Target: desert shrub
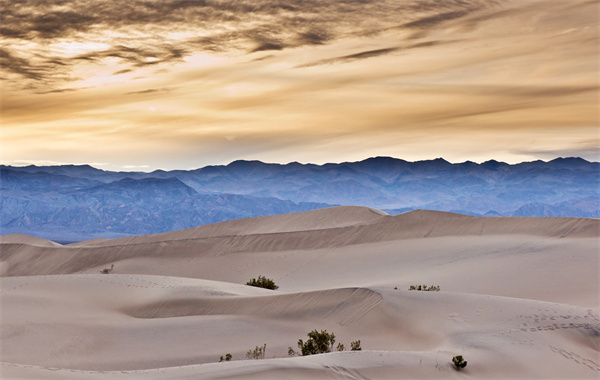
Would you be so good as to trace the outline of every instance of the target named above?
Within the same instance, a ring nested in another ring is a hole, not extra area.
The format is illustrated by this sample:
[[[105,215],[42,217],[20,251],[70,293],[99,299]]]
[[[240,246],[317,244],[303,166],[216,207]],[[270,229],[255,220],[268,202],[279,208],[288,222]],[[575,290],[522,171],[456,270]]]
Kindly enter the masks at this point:
[[[298,353],[290,347],[288,349],[288,356],[302,355],[302,356],[333,352],[334,351],[335,335],[334,333],[329,333],[325,330],[318,331],[315,329],[307,334],[309,339],[305,342],[300,338],[297,343],[299,351]],[[352,350],[361,350],[360,345],[360,340],[351,343]],[[337,351],[342,351],[346,348],[342,343],[338,343],[337,348],[336,346]]]
[[[104,274],[108,274],[113,271],[114,267],[114,263],[113,265],[112,263],[110,268],[105,268],[100,271],[100,273]]]
[[[220,358],[219,362],[227,361],[231,361],[232,359],[232,355],[229,353],[228,352],[225,356],[225,359],[222,355]]]
[[[299,349],[302,356],[324,353],[332,352],[334,347],[335,339],[335,333],[329,333],[325,330],[321,330],[319,333],[316,329],[306,335],[310,338],[305,342],[301,339],[299,339],[297,344]],[[290,347],[288,349],[288,355],[292,356],[297,354],[299,354]]]
[[[257,278],[259,279],[253,278],[245,284],[247,285],[264,288],[268,289],[275,290],[279,288],[280,287],[276,285],[272,279],[269,279],[264,276],[261,275]]]
[[[423,285],[411,285],[409,288],[409,290],[425,291],[440,291],[440,286],[436,286],[432,285],[431,286]]]
[[[249,350],[246,354],[246,358],[251,359],[264,359],[266,351],[266,343],[262,346],[256,346],[254,350]]]
[[[464,360],[462,355],[457,355],[459,356],[455,356],[452,358],[452,362],[457,370],[461,370],[461,369],[466,367],[467,363],[468,362]]]
[[[333,333],[329,334],[326,330],[322,330],[319,332],[315,329],[306,335],[310,338],[304,343],[301,338],[298,342],[298,346],[303,356],[308,355],[316,354],[325,353],[333,351],[333,346],[335,342],[335,336]]]

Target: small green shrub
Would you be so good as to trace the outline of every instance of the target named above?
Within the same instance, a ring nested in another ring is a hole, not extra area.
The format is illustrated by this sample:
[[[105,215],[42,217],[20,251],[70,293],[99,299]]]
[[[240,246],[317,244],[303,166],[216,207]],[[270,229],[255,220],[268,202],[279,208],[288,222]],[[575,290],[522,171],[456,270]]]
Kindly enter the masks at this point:
[[[222,355],[220,358],[219,362],[227,361],[231,361],[232,359],[232,355],[229,353],[228,352],[225,356],[225,359]]]
[[[288,355],[291,356],[300,355],[304,356],[332,352],[334,351],[335,335],[334,333],[329,333],[325,330],[318,331],[315,329],[307,334],[309,339],[305,342],[301,339],[299,339],[297,345],[298,345],[299,353],[290,347],[288,349]],[[351,343],[351,350],[361,350],[360,345],[360,340]],[[344,351],[345,347],[342,343],[338,343],[337,348],[336,346],[337,351]]]
[[[466,367],[467,363],[468,362],[464,360],[462,355],[457,355],[459,356],[455,356],[452,358],[452,362],[457,370],[461,370],[461,369]]]
[[[440,291],[440,286],[436,286],[432,285],[431,286],[423,285],[411,285],[409,288],[409,290],[425,291]]]
[[[305,343],[299,338],[298,345],[299,349],[301,350],[302,356],[324,353],[332,352],[335,341],[335,336],[333,333],[329,334],[326,330],[322,330],[319,332],[315,329],[307,334],[309,338]]]
[[[249,350],[246,354],[246,358],[251,359],[264,359],[266,351],[266,343],[262,346],[256,346],[254,350]]]
[[[268,289],[275,290],[279,288],[280,287],[276,285],[272,279],[269,279],[264,276],[261,275],[257,278],[259,279],[253,278],[245,284],[247,285],[264,288]]]

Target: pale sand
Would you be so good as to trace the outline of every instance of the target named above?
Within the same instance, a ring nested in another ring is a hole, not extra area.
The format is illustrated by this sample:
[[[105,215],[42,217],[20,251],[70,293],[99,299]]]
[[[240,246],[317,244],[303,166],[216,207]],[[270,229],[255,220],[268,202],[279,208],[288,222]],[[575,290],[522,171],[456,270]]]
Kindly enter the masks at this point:
[[[63,246],[35,238],[11,235],[1,237],[0,256],[1,378],[64,379],[291,379],[314,378],[336,379],[393,378],[600,378],[599,220],[567,218],[479,218],[447,213],[420,211],[394,216],[363,207],[340,207],[303,213],[240,220],[157,235],[109,240],[98,240]],[[328,329],[349,349],[350,342],[360,338],[363,352],[346,351],[307,357],[288,357],[286,350],[313,329]],[[281,289],[273,291],[242,285],[248,280],[261,274],[274,279]],[[247,350],[266,343],[267,353],[265,360],[245,360]],[[411,284],[440,285],[441,292],[407,291]],[[449,360],[460,353],[469,363],[461,372],[454,370]],[[233,362],[216,363],[226,353],[233,354]],[[98,272],[114,263],[114,273],[106,275]]]

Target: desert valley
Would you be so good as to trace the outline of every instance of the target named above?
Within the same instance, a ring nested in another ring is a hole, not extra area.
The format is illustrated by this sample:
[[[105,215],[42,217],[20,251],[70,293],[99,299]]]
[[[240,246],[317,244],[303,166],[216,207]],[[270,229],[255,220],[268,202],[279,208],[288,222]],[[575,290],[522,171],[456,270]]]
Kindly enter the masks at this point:
[[[458,378],[598,378],[600,372],[599,259],[598,254],[599,220],[582,218],[477,217],[434,211],[417,210],[394,216],[372,208],[343,206],[298,213],[235,220],[154,235],[92,240],[66,245],[19,234],[1,236],[1,296],[2,378],[57,379],[337,379]],[[288,355],[289,347],[298,352],[297,342],[313,330],[327,330],[345,350],[308,356]],[[244,285],[248,280],[263,275],[274,280],[280,289],[272,290]],[[469,364],[459,372],[450,360],[460,354]],[[263,358],[257,360],[246,358],[247,352],[264,347]],[[439,286],[439,291],[407,290],[413,285]],[[361,351],[350,351],[350,343],[359,340]],[[220,362],[228,353],[232,360]]]

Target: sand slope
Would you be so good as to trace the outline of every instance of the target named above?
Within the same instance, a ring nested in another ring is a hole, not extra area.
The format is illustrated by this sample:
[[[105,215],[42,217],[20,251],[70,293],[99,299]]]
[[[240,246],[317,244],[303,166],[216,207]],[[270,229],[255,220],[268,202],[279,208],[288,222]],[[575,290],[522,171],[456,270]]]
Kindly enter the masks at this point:
[[[22,234],[10,234],[8,235],[4,235],[0,236],[0,244],[24,244],[40,246],[48,246],[55,247],[62,246],[61,244],[45,239],[40,238]]]
[[[447,213],[419,211],[392,217],[368,208],[341,207],[305,213],[241,220],[160,235],[90,242],[66,246],[53,246],[22,238],[3,237],[0,254],[3,275],[0,279],[1,333],[1,378],[64,379],[250,379],[349,378],[598,378],[600,374],[600,346],[598,220],[566,218],[479,218]],[[362,352],[345,351],[307,357],[288,357],[287,350],[312,329],[328,329],[348,348],[351,341],[361,339]],[[262,274],[274,279],[281,289],[274,291],[242,285],[249,279]],[[265,360],[245,360],[246,350],[267,343]],[[441,292],[407,291],[410,284],[440,284]],[[461,353],[469,363],[465,370],[456,372],[449,359]],[[226,352],[233,354],[233,362],[216,363]],[[116,265],[112,274],[99,274],[99,270]]]

